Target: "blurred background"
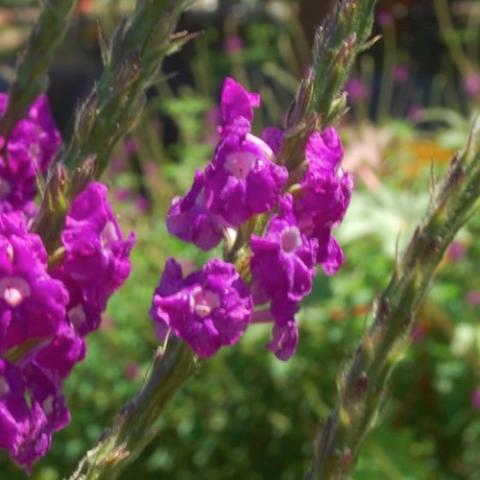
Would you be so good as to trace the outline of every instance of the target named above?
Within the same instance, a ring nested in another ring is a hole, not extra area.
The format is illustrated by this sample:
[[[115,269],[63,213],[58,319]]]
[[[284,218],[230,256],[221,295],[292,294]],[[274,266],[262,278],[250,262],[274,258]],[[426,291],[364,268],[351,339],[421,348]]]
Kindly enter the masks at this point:
[[[178,394],[161,421],[161,435],[124,475],[125,479],[291,480],[301,478],[310,458],[315,429],[334,404],[337,372],[344,366],[365,327],[370,304],[386,284],[398,249],[403,247],[428,204],[432,177],[441,177],[454,152],[466,142],[470,123],[480,104],[480,0],[380,0],[373,32],[383,38],[359,58],[347,87],[350,109],[340,128],[346,150],[344,166],[356,175],[356,189],[350,209],[337,234],[346,252],[346,265],[333,279],[318,274],[313,292],[299,313],[300,341],[297,355],[287,363],[280,362],[263,348],[270,334],[268,326],[252,327],[236,347],[220,351]],[[217,102],[223,78],[229,74],[263,96],[263,107],[256,117],[256,131],[267,125],[282,126],[282,118],[294,94],[299,78],[309,62],[314,29],[321,21],[332,1],[197,0],[178,28],[203,33],[169,60],[151,93],[146,112],[135,132],[119,146],[106,177],[125,232],[134,229],[138,237],[130,280],[111,301],[100,331],[89,337],[88,356],[67,381],[68,402],[72,412],[71,426],[55,435],[52,451],[34,467],[32,479],[57,480],[71,473],[79,459],[111,422],[116,411],[140,388],[157,345],[148,310],[166,255],[181,258],[187,268],[203,263],[205,255],[167,235],[163,221],[172,195],[183,194],[190,185],[194,170],[207,164],[216,142]],[[379,425],[370,433],[353,476],[354,480],[480,479],[480,246],[480,219],[475,216],[449,249],[411,335],[412,344],[395,373]],[[67,139],[76,107],[102,70],[97,39],[97,21],[108,37],[121,17],[133,8],[133,0],[81,0],[70,32],[51,69],[49,95],[55,119]],[[15,61],[38,14],[37,1],[0,0],[0,91],[14,78]],[[0,480],[24,479],[24,475],[0,453]]]

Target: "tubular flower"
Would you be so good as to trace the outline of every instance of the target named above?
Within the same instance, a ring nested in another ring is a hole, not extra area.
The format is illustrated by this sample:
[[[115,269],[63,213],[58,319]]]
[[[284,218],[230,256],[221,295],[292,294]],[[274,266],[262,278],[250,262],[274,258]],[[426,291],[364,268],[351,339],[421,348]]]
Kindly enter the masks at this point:
[[[348,173],[338,168],[343,155],[343,149],[337,133],[332,127],[322,133],[314,132],[310,137],[307,143],[306,152],[307,169],[300,184],[301,192],[294,205],[294,212],[302,232],[310,238],[314,238],[318,240],[317,261],[327,275],[334,275],[343,263],[343,252],[331,232],[334,227],[341,222],[348,207],[353,189],[353,177]]]
[[[283,187],[288,177],[287,169],[274,163],[275,158],[272,150],[264,141],[251,134],[242,137],[231,133],[221,141],[216,150],[213,162],[206,170],[206,197],[209,201],[209,210],[222,216],[231,226],[235,227],[246,221],[253,215],[271,210],[278,202]]]
[[[21,213],[11,213],[9,214],[0,214],[0,243],[2,247],[0,253],[0,355],[6,354],[9,350],[26,342],[42,343],[51,339],[56,333],[59,325],[65,315],[65,309],[68,302],[68,292],[61,282],[51,277],[47,272],[47,254],[39,237],[27,231],[24,218]]]
[[[91,182],[73,202],[67,215],[61,241],[65,249],[65,258],[54,274],[65,283],[70,293],[70,302],[68,306],[68,318],[82,335],[98,328],[100,313],[105,310],[109,297],[125,282],[130,272],[131,265],[129,256],[135,240],[133,232],[125,240],[108,202],[106,186],[98,182]]]
[[[4,145],[5,140],[0,136],[0,148],[4,149],[4,156],[0,158],[0,212],[8,212],[14,210],[24,210],[28,215],[32,215],[34,211],[33,199],[36,193],[36,186],[37,176],[45,173],[59,149],[61,142],[60,134],[56,128],[48,106],[48,98],[43,94],[32,104],[26,116],[17,123],[8,137],[7,145]],[[0,93],[0,116],[4,114],[8,103],[8,96]]]
[[[252,300],[248,289],[233,266],[218,259],[211,259],[201,270],[183,278],[180,265],[171,257],[166,263],[162,278],[153,298],[151,315],[157,326],[157,334],[162,341],[168,330],[188,343],[194,352],[201,357],[206,358],[211,356],[222,346],[232,345],[237,342],[246,329],[250,321],[252,308]]]
[[[207,251],[215,247],[222,239],[222,231],[227,225],[226,221],[219,215],[215,215],[209,211],[205,198],[205,193],[204,189],[205,179],[203,172],[197,171],[195,175],[195,179],[190,191],[183,197],[178,197],[174,198],[168,213],[166,222],[168,231],[172,234],[183,240],[194,244],[203,250]]]

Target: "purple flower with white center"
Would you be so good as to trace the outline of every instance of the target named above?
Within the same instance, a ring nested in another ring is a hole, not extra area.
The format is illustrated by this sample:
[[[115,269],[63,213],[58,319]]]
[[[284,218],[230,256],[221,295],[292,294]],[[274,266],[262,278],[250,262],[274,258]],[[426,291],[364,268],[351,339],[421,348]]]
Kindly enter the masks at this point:
[[[342,171],[339,167],[343,154],[343,149],[339,136],[332,127],[322,132],[314,132],[310,137],[307,143],[306,152],[307,170],[301,183],[301,192],[294,205],[294,212],[302,232],[310,238],[318,239],[317,263],[321,264],[326,275],[332,275],[343,265],[343,252],[331,233],[332,228],[341,222],[348,207],[353,189],[353,177],[348,173]]]
[[[0,354],[4,354],[27,341],[31,341],[37,344],[48,342],[55,334],[61,321],[65,315],[65,308],[68,302],[68,295],[67,291],[61,282],[52,278],[47,272],[47,255],[40,237],[27,231],[24,218],[21,213],[12,213],[8,214],[0,214],[0,244],[2,248],[0,254]]]
[[[61,141],[60,135],[50,114],[47,97],[42,94],[31,106],[26,117],[20,120],[9,135],[5,158],[0,158],[0,212],[8,212],[14,210],[24,210],[27,214],[32,215],[34,210],[33,199],[36,193],[36,176],[45,173],[59,148]],[[9,98],[4,94],[0,94],[0,116],[4,114]],[[4,144],[4,139],[0,137],[0,146]]]
[[[250,263],[253,280],[254,299],[256,304],[278,299],[298,302],[310,292],[312,287],[312,280],[315,274],[315,263],[318,245],[316,239],[309,240],[301,231],[292,213],[292,195],[285,195],[280,202],[280,214],[271,218],[264,237],[252,236],[250,244],[253,255]]]
[[[223,235],[223,231],[228,225],[221,215],[213,214],[206,205],[204,188],[205,180],[205,176],[203,172],[197,171],[190,191],[183,197],[175,197],[173,200],[167,216],[166,222],[169,233],[187,242],[191,242],[203,250],[207,251],[215,247],[222,239]]]
[[[82,335],[98,327],[99,315],[106,307],[109,298],[126,280],[129,275],[131,266],[129,256],[135,240],[133,232],[124,239],[107,198],[107,187],[99,182],[91,182],[73,202],[67,215],[64,230],[61,237],[65,252],[64,260],[54,273],[59,278],[67,285],[71,298],[68,308],[68,317],[72,324],[77,326]]]
[[[151,315],[156,324],[158,338],[162,341],[169,330],[189,344],[193,351],[201,357],[206,358],[211,356],[221,347],[235,344],[245,331],[251,319],[252,303],[250,292],[233,265],[218,259],[212,259],[199,271],[183,277],[180,265],[171,257],[166,263],[162,277],[152,302]]]
[[[239,135],[245,135],[250,132],[253,119],[253,109],[260,106],[260,96],[258,93],[248,92],[240,83],[236,82],[233,78],[227,77],[224,82],[222,90],[220,106],[220,112],[222,121],[222,125],[219,129],[219,133],[223,136],[230,133],[235,133]]]
[[[235,227],[246,221],[253,215],[271,210],[278,202],[282,190],[288,177],[288,172],[286,168],[274,163],[275,157],[270,147],[260,139],[251,134],[242,137],[231,133],[221,141],[216,150],[213,162],[207,169],[205,175],[205,196],[210,211],[215,214],[221,215],[231,226]]]
[[[250,244],[253,255],[250,262],[252,277],[252,289],[255,305],[269,304],[270,314],[274,322],[271,340],[266,347],[282,360],[287,360],[294,354],[298,340],[298,333],[295,321],[295,314],[298,310],[300,301],[311,292],[315,270],[318,244],[317,239],[310,239],[301,232],[292,211],[292,197],[288,193],[280,200],[280,214],[271,218],[264,237],[252,236]]]

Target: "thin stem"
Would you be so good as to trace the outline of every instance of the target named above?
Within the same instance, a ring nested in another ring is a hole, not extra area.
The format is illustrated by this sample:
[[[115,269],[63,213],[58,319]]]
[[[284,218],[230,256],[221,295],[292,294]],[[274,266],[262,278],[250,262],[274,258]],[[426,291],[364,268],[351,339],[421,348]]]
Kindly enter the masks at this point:
[[[429,213],[417,228],[404,255],[398,262],[389,284],[377,301],[372,312],[372,326],[359,345],[353,357],[350,368],[340,373],[339,381],[339,399],[334,410],[326,420],[317,437],[312,465],[305,479],[345,479],[354,463],[364,438],[380,408],[390,375],[407,343],[405,339],[414,322],[415,313],[424,299],[437,267],[454,236],[470,217],[480,194],[480,121],[476,121],[466,150],[454,158],[449,169],[432,202]]]
[[[155,357],[152,370],[141,391],[119,413],[112,429],[105,432],[96,446],[86,453],[70,480],[115,480],[129,464],[135,460],[158,433],[155,423],[174,395],[196,368],[196,360],[189,347],[175,338],[171,338],[164,352],[160,351]]]
[[[49,252],[53,251],[57,246],[65,215],[71,201],[87,182],[100,177],[107,166],[112,152],[118,141],[134,128],[144,110],[146,90],[156,81],[159,69],[166,55],[182,46],[191,37],[184,33],[176,36],[172,36],[180,15],[190,4],[190,0],[137,0],[136,7],[131,17],[121,23],[113,35],[108,48],[100,34],[100,43],[104,65],[104,70],[100,79],[77,114],[74,134],[59,162],[50,174],[42,204],[34,224],[34,229],[42,238]],[[61,192],[58,185],[63,182]],[[58,175],[62,176],[61,183]]]
[[[20,58],[14,83],[10,86],[8,107],[6,112],[0,121],[0,135],[7,138],[16,123],[23,115],[29,106],[38,95],[47,88],[47,73],[57,49],[61,44],[65,36],[76,5],[77,0],[45,0],[37,22],[30,35],[26,49]]]

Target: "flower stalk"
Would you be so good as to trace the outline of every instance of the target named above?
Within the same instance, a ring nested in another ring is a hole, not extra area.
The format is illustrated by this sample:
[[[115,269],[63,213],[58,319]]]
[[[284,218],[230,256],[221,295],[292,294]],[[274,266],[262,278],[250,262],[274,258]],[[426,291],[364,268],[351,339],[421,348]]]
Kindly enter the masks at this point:
[[[141,391],[121,410],[111,430],[106,432],[95,447],[88,452],[81,461],[76,472],[71,476],[69,480],[113,480],[117,478],[129,463],[134,461],[148,444],[158,434],[154,424],[160,414],[176,392],[183,384],[187,378],[195,372],[196,366],[196,360],[190,348],[176,338],[171,338],[164,352],[160,348],[155,357],[152,370]]]
[[[179,48],[191,38],[187,33],[172,35],[181,14],[190,4],[190,0],[138,0],[134,11],[130,18],[122,22],[114,33],[108,47],[100,34],[100,40],[104,69],[99,81],[77,113],[74,133],[58,163],[62,166],[50,172],[42,205],[35,221],[34,229],[43,238],[49,252],[54,251],[58,246],[58,240],[68,206],[81,186],[90,180],[99,178],[107,166],[112,152],[118,141],[134,128],[143,111],[145,103],[145,92],[155,81],[165,56]],[[57,190],[60,182],[63,186],[62,191]]]
[[[389,378],[407,344],[406,337],[415,322],[415,314],[424,299],[435,272],[446,250],[458,231],[467,221],[475,210],[476,203],[480,195],[480,122],[477,118],[465,150],[455,156],[445,177],[438,187],[427,215],[416,229],[406,251],[398,261],[389,283],[376,302],[371,315],[372,325],[355,352],[350,367],[339,375],[339,396],[337,405],[317,435],[312,465],[305,478],[309,480],[318,479],[342,479],[347,478],[357,456],[363,440],[380,409]]]
[[[7,111],[0,121],[0,136],[8,137],[12,128],[25,113],[37,96],[46,89],[48,69],[58,48],[64,39],[78,0],[44,0],[38,20],[29,38],[26,49],[21,57],[18,65],[16,78],[9,91],[9,103]]]

